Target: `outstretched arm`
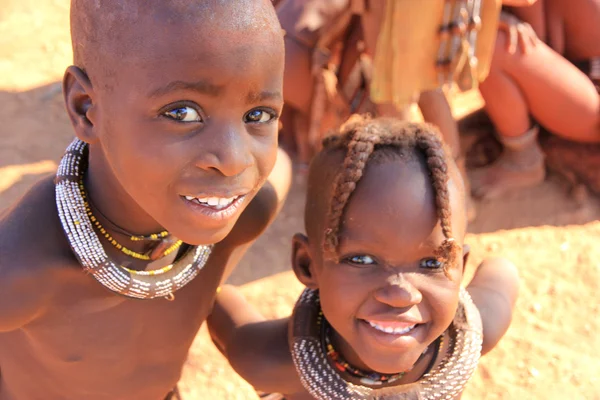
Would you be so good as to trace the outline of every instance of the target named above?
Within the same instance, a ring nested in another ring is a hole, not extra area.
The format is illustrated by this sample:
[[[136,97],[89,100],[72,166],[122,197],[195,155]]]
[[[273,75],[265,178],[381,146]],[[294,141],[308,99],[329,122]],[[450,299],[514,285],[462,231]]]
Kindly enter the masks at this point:
[[[231,233],[220,243],[220,247],[228,253],[225,269],[221,280],[225,282],[248,249],[254,242],[266,229],[275,218],[283,206],[291,184],[292,167],[290,158],[283,150],[278,149],[277,159],[274,167],[265,184],[257,194],[240,217]]]
[[[212,313],[207,320],[208,329],[214,342],[236,371],[245,379],[256,388],[265,391],[281,391],[285,389],[286,376],[296,380],[296,374],[287,345],[287,319],[268,321],[249,303],[235,287],[224,284],[217,295]],[[282,206],[289,189],[291,178],[291,163],[284,151],[280,150],[276,164],[265,185],[256,196],[240,218],[231,234],[224,241],[225,246],[230,252],[221,283],[227,279],[245,252],[276,216]]]
[[[295,393],[302,390],[301,385],[296,373],[288,346],[288,326],[289,318],[274,320],[266,320],[243,296],[234,286],[224,285],[218,294],[213,311],[208,320],[210,334],[217,346],[240,376],[250,383],[255,388],[266,392]]]
[[[493,349],[506,332],[512,320],[512,315],[518,293],[519,279],[516,267],[508,260],[501,258],[493,258],[484,261],[479,267],[467,289],[479,311],[481,315],[483,326],[483,340],[482,355]]]

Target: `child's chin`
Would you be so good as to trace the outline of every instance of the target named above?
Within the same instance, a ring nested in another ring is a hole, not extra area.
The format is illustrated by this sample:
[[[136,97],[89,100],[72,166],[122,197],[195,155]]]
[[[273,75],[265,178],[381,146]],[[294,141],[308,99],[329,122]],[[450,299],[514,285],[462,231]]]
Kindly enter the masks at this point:
[[[408,354],[405,354],[399,357],[392,357],[389,353],[378,357],[373,358],[373,363],[365,362],[365,363],[371,370],[383,374],[393,374],[410,371],[417,361],[420,355],[413,356]]]
[[[221,241],[230,234],[234,224],[229,225],[218,229],[211,230],[203,229],[190,229],[182,230],[178,235],[176,229],[170,232],[185,243],[194,246],[215,244]]]

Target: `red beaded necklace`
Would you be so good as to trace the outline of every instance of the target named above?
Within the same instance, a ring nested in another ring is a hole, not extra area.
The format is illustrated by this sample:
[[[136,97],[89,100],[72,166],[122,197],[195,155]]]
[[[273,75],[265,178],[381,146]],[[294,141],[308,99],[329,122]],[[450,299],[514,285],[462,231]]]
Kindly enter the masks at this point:
[[[342,372],[345,372],[361,380],[363,383],[371,385],[378,385],[391,383],[400,380],[409,371],[392,374],[385,374],[372,371],[365,371],[353,366],[346,361],[338,351],[336,351],[331,340],[332,328],[324,317],[321,310],[316,323],[321,327],[323,341],[326,348],[326,352],[327,356],[338,370]],[[439,344],[438,351],[443,347],[443,334],[439,339]],[[433,359],[436,360],[437,352]],[[428,349],[427,349],[422,353],[425,354]]]

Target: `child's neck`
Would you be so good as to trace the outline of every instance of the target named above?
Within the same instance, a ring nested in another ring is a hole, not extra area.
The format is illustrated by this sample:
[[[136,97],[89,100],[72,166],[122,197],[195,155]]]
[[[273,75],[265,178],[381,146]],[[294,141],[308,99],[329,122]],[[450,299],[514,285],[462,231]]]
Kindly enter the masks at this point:
[[[360,370],[360,374],[370,375],[376,377],[382,382],[388,381],[392,385],[413,383],[417,381],[432,368],[440,359],[439,355],[444,353],[446,339],[444,341],[445,332],[441,338],[430,344],[412,367],[407,371],[400,371],[396,374],[384,374],[371,370],[358,356],[344,341],[337,332],[330,327],[330,334],[331,342],[336,351],[338,351],[341,359],[350,365],[351,368]],[[355,375],[347,371],[346,374]]]
[[[145,235],[162,231],[162,227],[151,217],[141,209],[116,180],[111,173],[109,179],[94,172],[99,171],[107,171],[108,167],[95,160],[90,149],[89,156],[89,164],[84,176],[84,188],[94,215],[101,223],[104,229],[120,244],[135,252],[142,254],[147,254],[153,245],[143,241],[135,242],[130,241],[128,236],[125,232],[136,235]],[[142,260],[127,256],[108,242],[101,233],[96,231],[107,254],[110,258],[119,264],[135,270],[149,270],[158,269],[172,263],[178,255],[178,251],[174,251],[170,254],[155,261],[149,260]]]
[[[135,202],[119,183],[115,176],[111,173],[111,169],[101,157],[95,157],[93,151],[90,147],[88,165],[84,183],[88,195],[92,200],[96,208],[101,211],[103,215],[113,223],[118,226],[129,232],[141,235],[158,232],[163,229],[160,225]],[[102,171],[105,173],[98,173]]]

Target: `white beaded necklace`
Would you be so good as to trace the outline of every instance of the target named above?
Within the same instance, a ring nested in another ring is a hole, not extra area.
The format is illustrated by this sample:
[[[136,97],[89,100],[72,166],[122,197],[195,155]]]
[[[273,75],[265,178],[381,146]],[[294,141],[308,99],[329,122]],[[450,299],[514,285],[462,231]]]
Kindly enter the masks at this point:
[[[150,299],[160,297],[173,299],[173,293],[183,287],[193,279],[205,265],[212,250],[212,245],[207,245],[191,247],[180,260],[169,266],[162,269],[160,274],[154,275],[147,271],[136,271],[127,269],[113,262],[107,255],[101,243],[85,210],[84,200],[80,191],[79,184],[86,166],[88,149],[86,144],[79,139],[75,139],[67,148],[58,168],[55,185],[57,209],[65,233],[72,249],[85,271],[89,273],[105,287],[124,296],[142,299]]]

